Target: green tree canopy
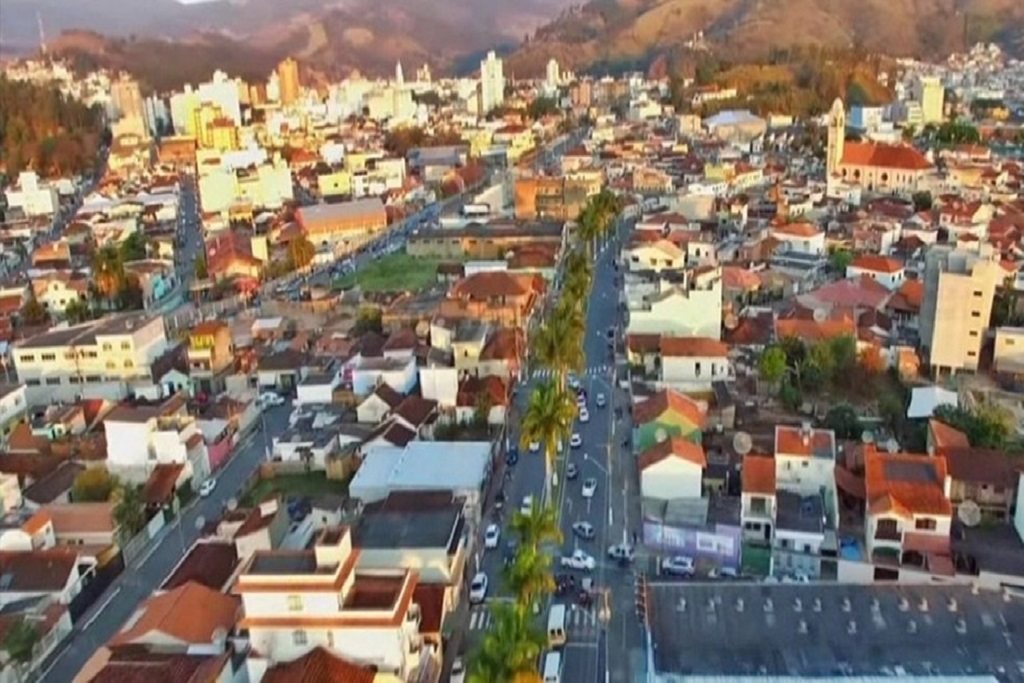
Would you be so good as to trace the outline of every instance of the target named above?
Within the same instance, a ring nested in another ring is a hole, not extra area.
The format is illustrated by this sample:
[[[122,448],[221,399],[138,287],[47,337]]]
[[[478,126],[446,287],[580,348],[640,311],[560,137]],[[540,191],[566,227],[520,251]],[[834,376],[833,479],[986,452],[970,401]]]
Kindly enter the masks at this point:
[[[146,511],[140,488],[130,484],[124,484],[117,487],[112,494],[112,499],[115,503],[113,510],[113,515],[123,537],[128,538],[133,536],[143,529],[147,522]]]
[[[853,259],[851,252],[845,249],[834,249],[829,255],[829,264],[834,271],[845,277],[847,267],[852,263]]]
[[[23,305],[19,314],[20,319],[23,324],[32,326],[43,325],[49,322],[50,318],[49,313],[46,309],[36,297],[34,291],[30,291],[29,299]]]
[[[775,346],[770,346],[764,350],[758,362],[758,368],[761,379],[770,384],[775,385],[782,380],[785,374],[787,365],[787,360],[786,355],[782,348]]]
[[[1006,447],[1011,431],[1012,416],[999,406],[987,404],[979,404],[973,409],[944,405],[937,407],[933,414],[934,418],[964,433],[973,447],[1001,449]]]
[[[118,485],[118,479],[110,474],[105,467],[89,467],[78,475],[74,480],[71,491],[71,497],[74,502],[103,502],[108,501]]]
[[[32,661],[39,643],[40,635],[36,626],[23,618],[16,620],[7,630],[2,641],[2,649],[7,652],[11,659],[22,667]]]

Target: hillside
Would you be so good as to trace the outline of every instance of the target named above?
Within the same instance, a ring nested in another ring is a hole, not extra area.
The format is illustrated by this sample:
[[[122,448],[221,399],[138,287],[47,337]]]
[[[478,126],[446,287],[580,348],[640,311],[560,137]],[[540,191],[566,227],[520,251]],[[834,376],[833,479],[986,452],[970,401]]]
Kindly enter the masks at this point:
[[[1019,0],[865,0],[855,3],[845,0],[595,0],[566,11],[554,21],[538,30],[509,60],[517,74],[541,74],[548,59],[554,57],[567,67],[601,69],[645,68],[659,57],[675,57],[693,47],[712,49],[733,59],[761,59],[777,49],[809,45],[911,56],[941,57],[978,41],[995,41],[1016,52],[1024,48],[1024,3]],[[701,31],[704,39],[687,45]]]

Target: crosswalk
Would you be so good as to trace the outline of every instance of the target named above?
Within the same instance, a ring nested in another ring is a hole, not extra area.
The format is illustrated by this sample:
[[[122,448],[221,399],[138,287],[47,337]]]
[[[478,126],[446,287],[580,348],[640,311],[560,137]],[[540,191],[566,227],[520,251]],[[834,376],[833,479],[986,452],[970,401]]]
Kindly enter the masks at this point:
[[[590,377],[596,377],[609,376],[614,369],[614,366],[610,365],[599,365],[586,368],[583,374]],[[530,379],[535,380],[539,380],[548,379],[554,377],[555,372],[548,368],[535,368],[530,374]]]
[[[566,628],[570,639],[582,640],[597,635],[599,628],[599,623],[596,616],[596,607],[584,608],[574,605],[570,605],[566,613]],[[489,629],[493,623],[493,617],[487,605],[478,605],[471,608],[468,630],[481,632]]]

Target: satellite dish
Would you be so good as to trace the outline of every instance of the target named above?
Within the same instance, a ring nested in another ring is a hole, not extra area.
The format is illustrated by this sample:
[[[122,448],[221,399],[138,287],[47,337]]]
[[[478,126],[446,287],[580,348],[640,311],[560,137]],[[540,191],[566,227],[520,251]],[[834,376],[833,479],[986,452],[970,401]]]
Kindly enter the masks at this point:
[[[733,313],[729,313],[725,318],[724,323],[725,328],[731,331],[736,329],[739,324],[739,320],[737,316]]]
[[[891,454],[896,454],[899,450],[899,444],[895,438],[891,438],[885,442],[885,447],[886,451]]]
[[[233,511],[237,509],[238,505],[238,500],[234,497],[230,497],[226,503],[226,507],[227,507],[229,511]]]
[[[826,322],[827,318],[827,312],[823,309],[817,308],[813,310],[812,316],[813,320],[817,323],[822,323]]]
[[[981,510],[977,503],[969,499],[963,501],[957,509],[957,515],[960,521],[967,527],[976,527],[981,521]]]
[[[866,444],[870,444],[874,443],[875,435],[871,430],[863,430],[861,438],[862,443]]]
[[[740,455],[747,455],[752,449],[752,439],[748,433],[741,431],[735,434],[733,438],[733,448],[736,453]]]
[[[655,433],[655,440],[659,443],[665,442],[668,438],[668,434],[664,428],[658,428]]]

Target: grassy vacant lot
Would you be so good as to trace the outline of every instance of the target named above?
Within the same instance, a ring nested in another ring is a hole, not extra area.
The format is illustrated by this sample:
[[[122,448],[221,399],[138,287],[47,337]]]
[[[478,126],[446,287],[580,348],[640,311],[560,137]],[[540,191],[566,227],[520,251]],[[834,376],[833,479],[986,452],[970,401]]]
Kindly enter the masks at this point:
[[[335,288],[345,289],[358,285],[364,292],[371,293],[421,290],[436,283],[436,269],[442,261],[438,259],[412,257],[405,253],[399,252],[384,256],[365,265],[356,273],[350,273],[334,281]]]
[[[313,472],[309,473],[278,475],[270,479],[263,479],[243,496],[242,504],[248,506],[256,503],[274,493],[280,493],[283,498],[308,496],[313,497],[325,494],[347,495],[348,489],[345,482],[333,480],[328,480],[323,472]]]

